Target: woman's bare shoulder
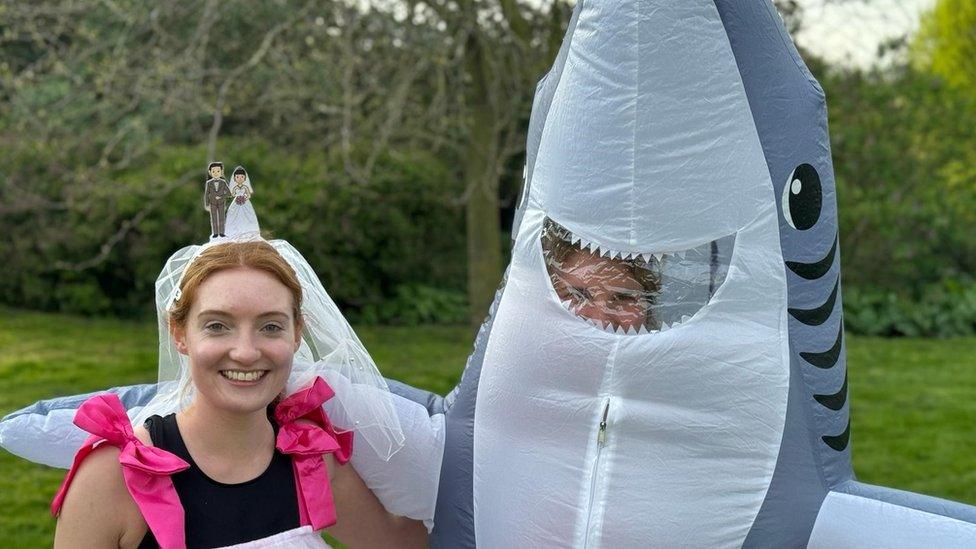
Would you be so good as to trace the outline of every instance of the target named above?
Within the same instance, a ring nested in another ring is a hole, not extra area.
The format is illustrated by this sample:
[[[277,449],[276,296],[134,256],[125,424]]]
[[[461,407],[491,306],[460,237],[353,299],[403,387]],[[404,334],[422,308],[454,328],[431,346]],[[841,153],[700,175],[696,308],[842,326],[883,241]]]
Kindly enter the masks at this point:
[[[153,446],[150,434],[143,424],[134,428],[134,434],[136,438],[146,446]]]
[[[65,496],[58,519],[55,541],[55,547],[85,546],[90,547],[124,547],[137,545],[132,543],[133,538],[140,540],[147,530],[147,526],[125,484],[119,459],[120,450],[112,445],[103,443],[89,454],[79,465]]]

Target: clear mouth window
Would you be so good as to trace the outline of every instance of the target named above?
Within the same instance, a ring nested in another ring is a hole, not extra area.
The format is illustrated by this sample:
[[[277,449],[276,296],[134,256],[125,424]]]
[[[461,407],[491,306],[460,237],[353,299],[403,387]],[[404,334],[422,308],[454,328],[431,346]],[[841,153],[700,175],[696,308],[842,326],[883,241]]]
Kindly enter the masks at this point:
[[[701,245],[691,249],[673,252],[642,252],[609,250],[574,234],[554,221],[546,218],[541,236],[544,258],[553,288],[566,309],[600,328],[613,333],[634,334],[668,330],[688,320],[704,307],[726,279],[734,245],[734,234]]]

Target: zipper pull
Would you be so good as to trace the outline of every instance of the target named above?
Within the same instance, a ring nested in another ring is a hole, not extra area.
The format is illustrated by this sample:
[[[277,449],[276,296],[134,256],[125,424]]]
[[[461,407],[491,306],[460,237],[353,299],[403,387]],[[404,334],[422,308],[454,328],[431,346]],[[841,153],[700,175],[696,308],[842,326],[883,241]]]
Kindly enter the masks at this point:
[[[603,412],[602,419],[599,425],[598,435],[597,440],[599,446],[605,446],[606,442],[607,421],[610,403],[610,399],[607,399]]]

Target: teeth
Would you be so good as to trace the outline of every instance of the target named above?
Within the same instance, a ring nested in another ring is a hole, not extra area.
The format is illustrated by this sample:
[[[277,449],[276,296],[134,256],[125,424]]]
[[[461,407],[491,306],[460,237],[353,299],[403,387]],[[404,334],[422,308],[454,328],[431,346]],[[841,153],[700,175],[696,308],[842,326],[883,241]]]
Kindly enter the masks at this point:
[[[629,335],[635,335],[638,333],[636,328],[632,326],[630,328],[629,326],[626,333]]]
[[[663,262],[663,258],[665,254],[661,253],[654,253],[653,255],[657,260],[659,262]]]
[[[688,315],[683,315],[681,318],[681,322],[683,323],[690,319],[691,317]]]
[[[669,330],[671,328],[668,324],[667,322],[662,322],[662,324],[660,330],[662,332]]]
[[[236,381],[255,381],[261,378],[265,373],[265,371],[236,371],[226,370],[220,372],[225,378]]]
[[[640,334],[645,334],[649,333],[645,325],[641,324],[637,329],[637,333]]]

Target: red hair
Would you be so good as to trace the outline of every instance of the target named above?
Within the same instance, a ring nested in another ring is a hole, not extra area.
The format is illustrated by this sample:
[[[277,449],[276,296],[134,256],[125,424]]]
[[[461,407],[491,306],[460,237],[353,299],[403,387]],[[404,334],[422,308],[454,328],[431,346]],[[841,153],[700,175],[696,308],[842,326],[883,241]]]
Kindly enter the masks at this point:
[[[230,242],[209,247],[192,260],[184,273],[180,283],[180,298],[171,305],[168,312],[168,321],[171,326],[184,327],[192,304],[200,286],[208,277],[220,271],[238,268],[248,268],[263,271],[273,276],[288,288],[293,298],[292,309],[296,329],[301,325],[302,290],[301,285],[294,270],[271,245],[263,241],[249,241],[247,242]]]

